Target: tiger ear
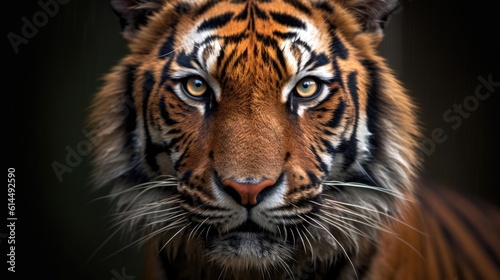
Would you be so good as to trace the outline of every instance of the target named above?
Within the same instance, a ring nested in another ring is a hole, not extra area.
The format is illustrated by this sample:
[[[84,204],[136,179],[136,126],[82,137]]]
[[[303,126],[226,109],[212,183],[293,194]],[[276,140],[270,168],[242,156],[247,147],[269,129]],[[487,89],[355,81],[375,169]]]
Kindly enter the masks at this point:
[[[384,26],[388,19],[391,14],[401,6],[400,0],[340,0],[348,9],[354,13],[358,20],[363,26],[365,32],[369,32],[379,37],[380,41],[382,39]]]
[[[166,0],[110,0],[110,4],[114,12],[119,16],[122,29],[125,35],[132,34],[136,32],[139,28],[147,23],[149,16],[161,9],[163,5]]]

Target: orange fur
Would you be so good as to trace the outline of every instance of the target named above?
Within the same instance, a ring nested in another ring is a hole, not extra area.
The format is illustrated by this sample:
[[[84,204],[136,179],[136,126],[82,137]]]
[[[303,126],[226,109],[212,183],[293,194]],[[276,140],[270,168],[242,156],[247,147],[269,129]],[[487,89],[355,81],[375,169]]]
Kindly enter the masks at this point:
[[[89,121],[95,132],[95,177],[98,185],[111,184],[118,199],[117,210],[139,241],[150,244],[145,279],[160,279],[164,274],[191,275],[185,278],[279,279],[293,274],[298,278],[314,274],[315,278],[364,279],[469,279],[480,276],[484,279],[498,279],[499,242],[495,235],[499,233],[499,213],[494,210],[484,212],[461,197],[417,184],[421,160],[417,154],[420,130],[417,124],[418,109],[376,50],[383,35],[379,23],[395,6],[395,1],[374,0],[248,1],[155,1],[153,6],[142,0],[132,14],[125,1],[112,0],[128,24],[123,33],[131,52],[106,76],[104,85],[94,99]],[[295,93],[304,76],[313,79],[320,87],[312,98],[302,98]],[[263,181],[267,187],[258,195],[253,193],[252,206],[239,199],[242,186],[259,186]],[[194,77],[210,90],[202,96],[191,96],[185,86],[186,80]],[[144,27],[136,26],[137,15],[149,15]],[[307,265],[308,260],[315,264],[313,273]],[[176,184],[172,183],[164,176],[174,176]]]

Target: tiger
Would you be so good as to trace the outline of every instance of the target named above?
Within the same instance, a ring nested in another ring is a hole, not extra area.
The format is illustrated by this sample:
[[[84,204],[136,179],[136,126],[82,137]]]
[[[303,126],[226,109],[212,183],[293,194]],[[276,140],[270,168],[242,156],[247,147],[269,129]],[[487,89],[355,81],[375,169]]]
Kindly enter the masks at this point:
[[[496,208],[422,179],[423,161],[418,147],[422,132],[417,104],[379,53],[378,47],[384,36],[384,25],[400,3],[394,0],[111,0],[111,7],[119,18],[128,52],[105,76],[91,103],[88,124],[93,132],[92,180],[97,189],[107,188],[115,212],[113,226],[130,237],[129,246],[137,246],[147,252],[144,279],[488,279],[500,279],[500,214]]]

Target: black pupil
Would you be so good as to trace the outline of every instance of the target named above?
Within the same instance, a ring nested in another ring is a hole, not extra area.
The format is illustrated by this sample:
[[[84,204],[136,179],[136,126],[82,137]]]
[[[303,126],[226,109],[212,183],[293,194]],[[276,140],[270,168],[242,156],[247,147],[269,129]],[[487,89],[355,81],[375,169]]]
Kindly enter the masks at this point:
[[[306,89],[311,85],[311,82],[309,81],[304,81],[303,84],[303,88],[307,88]]]
[[[204,84],[203,83],[202,81],[197,79],[197,80],[194,81],[194,86],[196,87],[200,87]]]

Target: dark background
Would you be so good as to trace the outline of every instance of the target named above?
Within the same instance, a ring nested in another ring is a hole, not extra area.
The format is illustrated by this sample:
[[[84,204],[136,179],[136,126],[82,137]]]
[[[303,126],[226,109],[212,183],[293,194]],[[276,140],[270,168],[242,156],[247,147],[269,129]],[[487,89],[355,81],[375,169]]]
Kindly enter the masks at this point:
[[[5,165],[16,169],[16,277],[33,272],[37,279],[141,279],[143,262],[141,252],[134,248],[122,250],[128,243],[116,236],[106,243],[96,254],[92,255],[110,234],[107,201],[92,201],[106,192],[92,192],[89,183],[88,155],[59,181],[51,166],[55,161],[66,165],[67,148],[75,150],[85,141],[84,122],[91,97],[100,85],[100,79],[126,52],[125,42],[121,39],[119,25],[106,0],[74,0],[60,7],[27,43],[19,46],[19,51],[16,55],[6,35],[11,32],[21,35],[23,25],[22,16],[32,20],[33,15],[42,9],[35,1],[7,1],[2,7],[2,51],[4,58],[2,80],[3,109]],[[381,50],[389,64],[421,108],[419,117],[427,137],[431,137],[433,128],[442,128],[447,137],[446,141],[436,144],[434,151],[425,157],[424,178],[454,188],[467,194],[500,205],[497,163],[500,155],[496,135],[498,128],[500,86],[469,115],[455,131],[442,115],[474,94],[479,82],[478,77],[492,75],[493,81],[500,81],[500,54],[498,12],[486,1],[481,2],[443,1],[404,0],[402,9],[390,20]],[[1,235],[1,261],[7,253],[5,235]],[[2,260],[1,271],[7,271],[6,263]],[[9,273],[5,279],[18,279]],[[0,234],[8,231],[2,225]]]

